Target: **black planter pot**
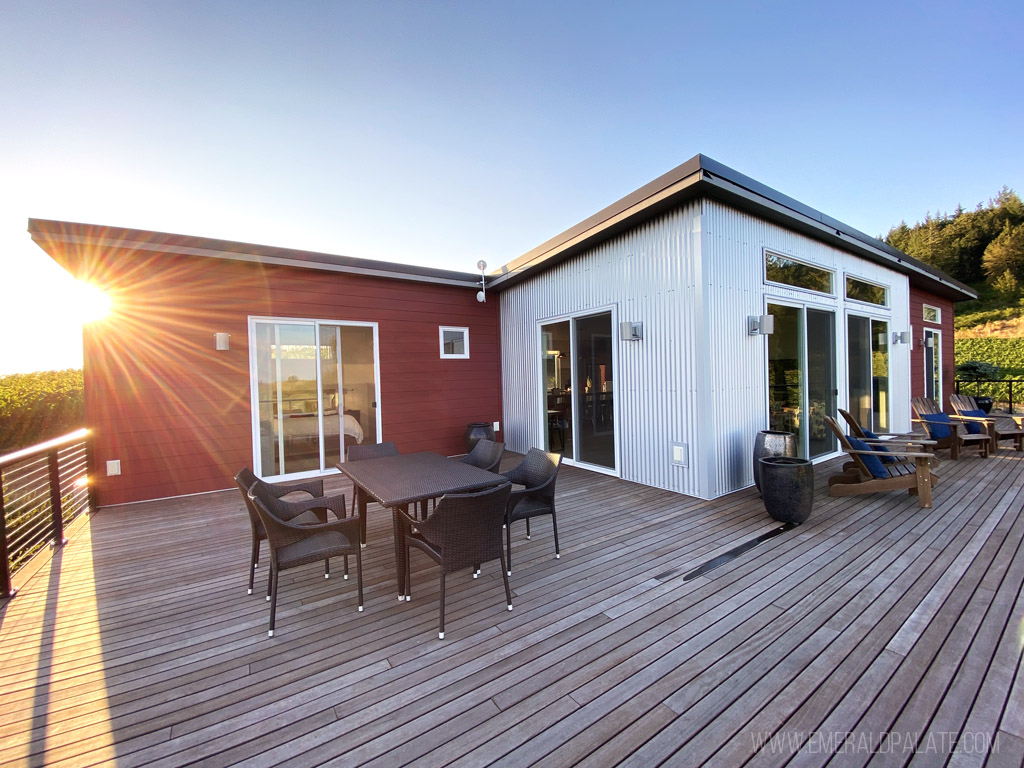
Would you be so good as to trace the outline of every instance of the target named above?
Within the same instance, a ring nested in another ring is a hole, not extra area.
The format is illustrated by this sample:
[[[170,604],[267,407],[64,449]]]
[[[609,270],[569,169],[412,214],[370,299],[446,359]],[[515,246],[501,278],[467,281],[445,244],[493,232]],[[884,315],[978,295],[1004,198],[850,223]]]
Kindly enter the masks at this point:
[[[803,523],[810,517],[813,505],[814,484],[813,465],[809,460],[782,456],[760,458],[761,470],[761,493],[766,510],[772,518],[781,522],[796,523]]]
[[[797,447],[795,434],[785,431],[763,430],[756,435],[753,453],[753,474],[756,487],[761,491],[761,468],[759,460],[764,457],[771,456],[786,456],[795,457]]]
[[[980,396],[974,398],[978,408],[988,415],[993,407],[993,398],[986,396]]]
[[[482,439],[494,440],[495,434],[492,424],[483,422],[474,422],[468,424],[465,432],[466,453],[471,452],[477,443]]]

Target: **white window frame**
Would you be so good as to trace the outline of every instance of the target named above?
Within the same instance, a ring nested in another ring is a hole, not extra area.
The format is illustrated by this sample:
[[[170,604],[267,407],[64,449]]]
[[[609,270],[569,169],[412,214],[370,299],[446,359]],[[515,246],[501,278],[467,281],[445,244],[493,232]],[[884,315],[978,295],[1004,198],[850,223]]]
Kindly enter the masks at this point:
[[[837,294],[836,280],[837,270],[832,268],[790,255],[774,249],[764,248],[762,252],[762,258],[761,262],[764,285],[780,287],[788,290],[799,291],[814,296],[825,296],[835,298]],[[813,289],[775,281],[769,279],[767,273],[767,260],[769,256],[773,256],[826,272],[831,276],[831,289],[828,293]]]
[[[469,332],[469,327],[443,326],[439,326],[440,359],[470,359]],[[445,332],[461,332],[463,336],[464,353],[454,354],[445,352]]]
[[[872,307],[876,309],[889,309],[891,305],[891,291],[890,286],[876,281],[867,279],[852,273],[846,272],[843,276],[843,297],[845,301],[852,302],[857,306]],[[884,305],[849,297],[847,294],[847,287],[846,283],[849,278],[857,281],[883,289],[885,293]]]
[[[942,313],[941,308],[931,305],[923,304],[922,311],[922,316],[923,322],[929,323],[937,325],[941,325],[942,319]],[[928,310],[933,310],[935,313],[935,319],[933,320],[928,318],[927,314]]]

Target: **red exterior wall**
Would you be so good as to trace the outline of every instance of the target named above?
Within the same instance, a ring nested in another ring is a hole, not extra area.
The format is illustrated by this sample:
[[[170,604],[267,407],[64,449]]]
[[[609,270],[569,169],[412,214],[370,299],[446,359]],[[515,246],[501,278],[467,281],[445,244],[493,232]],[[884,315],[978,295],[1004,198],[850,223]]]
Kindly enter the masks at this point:
[[[403,452],[430,450],[450,455],[464,452],[463,434],[468,421],[498,421],[502,417],[498,302],[477,303],[474,291],[467,288],[209,258],[137,251],[97,251],[86,247],[60,258],[76,275],[96,283],[114,298],[114,314],[86,331],[84,374],[87,424],[95,431],[95,477],[99,503],[105,505],[230,488],[235,471],[253,462],[248,329],[249,315],[378,323],[382,430],[381,440],[393,440]],[[439,359],[438,325],[469,326],[471,359]],[[215,351],[213,333],[230,333],[230,351]],[[106,477],[106,461],[120,459],[122,475]]]
[[[938,330],[941,334],[941,351],[942,403],[944,410],[949,410],[949,395],[954,392],[955,367],[954,324],[954,310],[952,301],[920,290],[911,285],[910,290],[910,315],[913,344],[911,352],[911,397],[923,397],[925,393],[924,349],[921,343],[925,329]],[[941,324],[924,322],[922,309],[925,304],[939,308],[941,312]]]

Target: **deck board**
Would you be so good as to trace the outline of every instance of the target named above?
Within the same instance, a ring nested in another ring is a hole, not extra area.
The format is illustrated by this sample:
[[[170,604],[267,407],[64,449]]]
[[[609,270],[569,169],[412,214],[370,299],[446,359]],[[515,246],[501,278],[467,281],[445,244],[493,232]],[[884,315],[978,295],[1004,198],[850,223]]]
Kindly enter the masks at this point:
[[[874,754],[834,741],[834,734],[960,738],[962,749],[936,759],[957,766],[1018,764],[1024,748],[1020,630],[1024,609],[1024,454],[1003,448],[995,457],[942,461],[934,509],[922,510],[906,492],[830,499],[824,479],[837,463],[817,466],[815,510],[811,520],[688,582],[687,571],[774,527],[753,488],[706,502],[565,466],[557,494],[562,557],[555,560],[549,521],[535,521],[529,541],[522,522],[513,527],[513,612],[507,612],[498,563],[486,564],[479,580],[466,573],[449,576],[445,641],[437,641],[437,567],[413,552],[412,601],[397,601],[389,511],[370,505],[364,562],[366,610],[355,611],[355,579],[343,580],[340,560],[327,580],[317,564],[282,574],[275,638],[266,638],[265,563],[258,568],[254,595],[246,595],[249,531],[236,491],[100,510],[0,611],[0,764],[157,766],[392,765],[516,766],[695,765],[907,765],[914,755]],[[352,493],[346,479],[333,477],[327,486]],[[987,739],[997,752],[969,752]],[[934,755],[919,754],[914,764],[933,765]]]

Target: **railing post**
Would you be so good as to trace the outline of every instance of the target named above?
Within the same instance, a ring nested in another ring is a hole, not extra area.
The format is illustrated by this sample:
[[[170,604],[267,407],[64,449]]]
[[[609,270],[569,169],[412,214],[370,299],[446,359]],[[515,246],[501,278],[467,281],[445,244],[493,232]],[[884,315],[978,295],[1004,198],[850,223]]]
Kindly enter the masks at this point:
[[[15,592],[11,583],[10,561],[9,557],[6,524],[6,514],[4,502],[2,469],[0,469],[0,598],[9,598],[14,596]]]
[[[66,543],[63,533],[63,515],[60,483],[58,450],[56,449],[48,453],[49,467],[49,478],[53,531],[53,546],[61,546]]]
[[[1009,380],[1009,413],[1012,414],[1014,413],[1013,384],[1013,380]]]
[[[90,514],[94,513],[97,509],[96,502],[96,487],[94,479],[99,474],[99,470],[94,465],[95,458],[93,448],[92,433],[90,432],[85,439],[86,473],[87,486],[88,510]]]

